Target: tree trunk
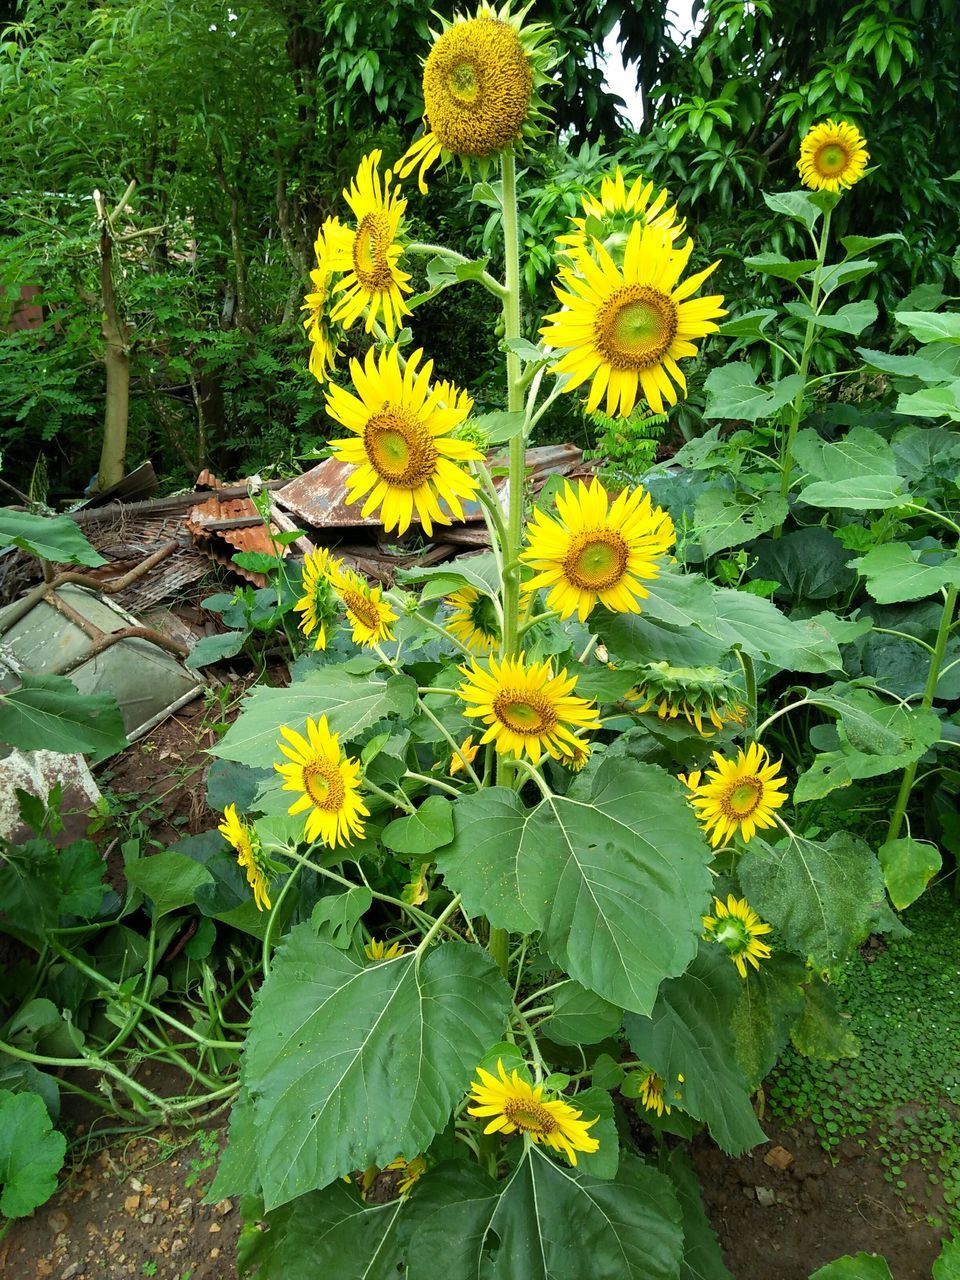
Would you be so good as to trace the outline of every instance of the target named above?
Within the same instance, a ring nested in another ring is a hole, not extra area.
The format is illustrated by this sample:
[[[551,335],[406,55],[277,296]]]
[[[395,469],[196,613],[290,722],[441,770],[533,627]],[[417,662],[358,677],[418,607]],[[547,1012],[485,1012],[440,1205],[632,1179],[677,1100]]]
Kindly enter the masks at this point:
[[[129,331],[117,306],[112,271],[113,249],[113,232],[104,207],[101,211],[100,257],[101,299],[103,313],[102,328],[106,377],[106,390],[103,438],[97,485],[100,492],[119,482],[124,476],[127,441],[130,371],[128,347]]]

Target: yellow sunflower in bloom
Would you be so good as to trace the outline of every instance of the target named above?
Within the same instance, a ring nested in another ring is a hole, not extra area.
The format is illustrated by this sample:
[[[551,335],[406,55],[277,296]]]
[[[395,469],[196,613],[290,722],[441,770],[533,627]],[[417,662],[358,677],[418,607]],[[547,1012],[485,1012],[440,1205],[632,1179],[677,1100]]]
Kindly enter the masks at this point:
[[[470,586],[466,586],[444,598],[444,603],[453,611],[446,623],[446,630],[473,652],[484,655],[499,649],[501,639],[499,622],[494,604],[490,597]]]
[[[458,750],[453,753],[447,776],[454,777],[458,772],[465,771],[465,762],[472,765],[479,751],[479,743],[474,744],[473,735],[468,735],[459,746]]]
[[[280,732],[285,741],[276,743],[290,763],[274,765],[275,770],[285,779],[282,790],[302,793],[288,809],[288,814],[295,815],[308,811],[305,829],[306,841],[320,840],[329,847],[352,843],[353,838],[363,836],[364,818],[370,814],[360,796],[359,782],[360,766],[358,761],[345,756],[340,747],[338,735],[330,733],[326,716],[322,716],[318,724],[308,717],[306,724],[306,737],[286,726],[280,726]]]
[[[493,656],[489,660],[489,671],[483,670],[473,659],[471,668],[461,665],[460,670],[467,679],[456,692],[467,705],[462,714],[469,718],[480,718],[489,726],[480,741],[483,746],[492,741],[498,754],[527,755],[537,765],[545,751],[553,758],[562,761],[584,746],[574,730],[600,728],[595,704],[572,694],[577,678],[567,676],[566,669],[554,677],[549,662],[526,664],[525,653],[499,663]]]
[[[628,189],[619,164],[613,177],[603,176],[599,195],[582,195],[583,218],[569,218],[575,231],[556,237],[563,253],[588,248],[592,234],[597,236],[614,258],[625,245],[632,227],[636,223],[664,230],[672,242],[684,233],[686,224],[684,219],[677,220],[676,204],[667,207],[668,193],[662,188],[654,194],[654,184],[640,175]]]
[[[441,499],[459,521],[465,519],[460,499],[472,499],[480,484],[458,464],[483,457],[476,445],[451,435],[469,413],[462,399],[442,405],[438,387],[431,387],[432,360],[420,366],[423,350],[414,351],[401,370],[397,348],[392,347],[377,359],[373,347],[368,350],[363,367],[358,360],[351,360],[351,376],[360,398],[334,385],[325,398],[330,417],[355,434],[349,438],[331,441],[334,457],[357,468],[347,477],[348,505],[367,495],[361,512],[365,518],[378,507],[385,529],[405,533],[415,513],[429,537],[434,523],[451,524],[453,519],[440,506]]]
[[[239,866],[245,870],[248,884],[253,892],[255,904],[259,911],[272,909],[269,894],[269,865],[255,831],[238,817],[235,804],[228,804],[224,811],[223,820],[218,826],[218,830],[235,850]]]
[[[405,947],[396,942],[389,944],[372,936],[364,949],[368,959],[375,961],[388,960],[402,956],[407,951]]]
[[[316,629],[315,650],[325,650],[327,638],[327,623],[332,617],[328,576],[331,566],[339,567],[339,562],[332,559],[328,548],[321,548],[305,556],[304,560],[301,597],[294,605],[294,611],[303,614],[298,625],[308,639]]]
[[[395,167],[401,179],[417,168],[420,191],[426,193],[424,174],[438,159],[454,155],[483,163],[527,136],[535,136],[544,105],[537,91],[550,80],[545,73],[555,60],[553,49],[545,40],[549,29],[541,24],[522,25],[522,15],[511,16],[509,3],[499,10],[483,3],[474,17],[456,16],[436,37],[425,62],[423,85],[426,131],[408,150]]]
[[[427,1170],[426,1162],[423,1156],[416,1156],[411,1162],[399,1157],[385,1166],[388,1170],[400,1172],[402,1176],[397,1183],[397,1191],[401,1197],[407,1196],[412,1188]]]
[[[390,626],[398,619],[395,611],[381,599],[382,591],[381,587],[372,587],[355,571],[335,561],[328,571],[328,581],[344,604],[348,620],[352,626],[352,639],[355,644],[371,647],[383,640],[393,640],[394,636]]]
[[[670,1115],[671,1107],[664,1100],[665,1080],[654,1072],[650,1070],[639,1085],[639,1099],[646,1110],[657,1112],[657,1116]]]
[[[338,218],[329,217],[318,231],[315,247],[317,267],[309,273],[314,289],[305,296],[302,310],[307,312],[303,325],[312,344],[309,366],[310,371],[319,383],[326,381],[340,350],[326,312],[330,295],[330,284],[332,273],[330,258],[332,250],[343,230]]]
[[[703,926],[706,937],[723,945],[727,950],[741,977],[745,979],[747,975],[746,962],[750,963],[755,970],[759,970],[759,961],[768,959],[772,953],[770,947],[760,940],[761,936],[772,932],[772,925],[763,922],[744,899],[738,899],[731,893],[725,905],[719,898],[714,898],[715,916],[703,916]]]
[[[478,1066],[477,1073],[479,1079],[472,1082],[468,1115],[490,1119],[484,1130],[485,1134],[522,1132],[538,1145],[544,1145],[564,1155],[573,1166],[577,1165],[577,1152],[591,1153],[599,1149],[599,1142],[587,1132],[600,1119],[582,1120],[582,1111],[577,1110],[562,1098],[544,1097],[544,1085],[534,1087],[520,1077],[515,1068],[509,1076],[498,1059],[498,1078]]]
[[[613,612],[641,612],[637,601],[650,595],[642,583],[656,578],[660,572],[660,560],[675,543],[675,530],[670,516],[654,504],[642,488],[624,489],[611,505],[605,488],[594,477],[589,488],[580,480],[576,489],[567,481],[556,499],[559,522],[537,508],[527,528],[529,547],[519,558],[539,572],[520,588],[527,593],[543,588],[548,589],[547,604],[565,619],[576,613],[580,621],[585,621],[598,601]]]
[[[342,192],[357,220],[357,228],[342,227],[334,239],[329,260],[330,270],[345,274],[332,290],[333,295],[343,294],[332,310],[331,318],[349,329],[363,311],[367,309],[366,332],[371,333],[382,311],[384,328],[391,340],[402,317],[410,313],[402,294],[411,292],[410,276],[397,266],[403,250],[398,238],[401,221],[407,203],[396,188],[391,192],[392,175],[388,169],[381,183],[378,167],[382,153],[376,149],[363,158],[350,188]]]
[[[553,286],[564,309],[547,317],[541,333],[547,346],[563,353],[552,371],[569,375],[562,390],[571,392],[592,378],[586,411],[596,410],[606,394],[605,414],[629,416],[640,393],[655,413],[662,413],[664,401],[674,405],[678,400],[674,382],[685,392],[686,381],[676,361],[698,354],[693,340],[718,330],[714,320],[724,314],[721,295],[690,298],[719,264],[715,264],[679,283],[694,246],[689,239],[681,249],[673,248],[668,230],[636,223],[628,235],[621,269],[595,238],[592,252],[582,249],[572,255],[573,270],[561,270],[561,286]]]
[[[856,127],[848,123],[829,120],[812,127],[801,142],[800,157],[797,165],[802,182],[811,189],[838,193],[853,186],[863,174],[869,159],[865,140]]]
[[[700,769],[679,778],[691,793],[690,802],[710,839],[712,846],[717,847],[739,831],[744,841],[749,841],[758,829],[771,828],[777,824],[773,813],[789,798],[783,789],[786,785],[786,778],[778,772],[783,761],[770,762],[766,748],[756,743],[751,743],[746,752],[740,750],[735,761],[726,760],[717,752],[711,754],[717,768],[708,770],[704,782]]]

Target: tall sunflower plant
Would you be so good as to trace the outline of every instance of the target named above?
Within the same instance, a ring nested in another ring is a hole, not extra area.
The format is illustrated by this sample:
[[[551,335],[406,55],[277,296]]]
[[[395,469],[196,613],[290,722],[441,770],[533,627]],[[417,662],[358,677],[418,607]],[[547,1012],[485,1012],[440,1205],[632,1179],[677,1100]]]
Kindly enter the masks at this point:
[[[253,1012],[227,1147],[211,1194],[245,1196],[240,1272],[261,1277],[433,1276],[440,1257],[446,1276],[679,1278],[710,1257],[711,1274],[725,1274],[681,1141],[704,1127],[727,1153],[738,1154],[765,1140],[753,1096],[786,1042],[827,1058],[851,1050],[833,1005],[828,975],[885,917],[882,871],[871,849],[844,832],[819,845],[792,832],[789,780],[756,721],[756,670],[837,671],[838,646],[824,620],[792,622],[767,600],[720,588],[674,564],[674,522],[640,486],[609,493],[597,478],[562,483],[553,500],[531,501],[523,450],[550,403],[564,394],[624,416],[642,399],[655,413],[684,393],[684,366],[724,314],[722,296],[702,293],[715,268],[688,271],[694,245],[665,198],[609,175],[557,247],[556,309],[524,334],[521,313],[515,158],[537,136],[554,53],[549,32],[508,9],[486,7],[443,25],[424,61],[425,130],[391,170],[371,152],[345,195],[353,220],[325,222],[306,308],[312,373],[326,385],[334,456],[347,465],[347,500],[396,536],[468,520],[485,525],[489,550],[408,574],[394,587],[372,586],[332,548],[308,557],[298,604],[305,644],[289,688],[256,688],[214,751],[247,779],[219,829],[240,860],[261,913],[264,979]],[[469,391],[452,383],[400,328],[415,328],[414,263],[425,256],[435,279],[490,289],[503,305],[506,396],[501,414],[475,416]],[[452,250],[407,239],[406,209],[434,165],[458,159],[499,194],[503,234],[503,279]],[[339,336],[361,321],[371,343],[364,357],[342,364]]]

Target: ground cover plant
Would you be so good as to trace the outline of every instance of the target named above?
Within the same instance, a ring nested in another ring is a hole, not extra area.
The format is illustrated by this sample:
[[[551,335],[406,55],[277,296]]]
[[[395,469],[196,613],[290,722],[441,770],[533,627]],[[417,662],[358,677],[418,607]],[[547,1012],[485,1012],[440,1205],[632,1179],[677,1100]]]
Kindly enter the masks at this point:
[[[214,746],[208,797],[223,816],[218,828],[149,856],[133,839],[124,844],[123,893],[107,887],[95,847],[54,848],[55,814],[21,801],[36,840],[4,851],[5,929],[36,954],[5,995],[0,1103],[43,1156],[26,1172],[23,1145],[4,1154],[3,1214],[21,1216],[48,1195],[64,1149],[49,1127],[62,1086],[132,1122],[177,1119],[232,1105],[229,1141],[210,1195],[243,1197],[242,1275],[427,1275],[441,1250],[451,1276],[725,1276],[683,1144],[701,1130],[734,1156],[764,1140],[754,1096],[789,1045],[769,1098],[785,1107],[801,1061],[818,1082],[858,1050],[834,985],[867,937],[903,934],[899,919],[955,851],[957,640],[956,480],[960,329],[942,289],[899,305],[897,350],[850,346],[879,320],[875,301],[850,297],[901,233],[830,235],[849,188],[870,182],[868,140],[849,120],[821,120],[796,141],[799,190],[765,192],[765,208],[811,247],[803,258],[762,251],[745,262],[770,288],[769,305],[729,315],[714,262],[697,262],[696,229],[658,186],[611,163],[527,273],[518,211],[524,158],[544,130],[558,55],[552,30],[523,12],[485,7],[442,23],[424,52],[424,128],[392,167],[372,148],[319,230],[304,312],[310,370],[335,431],[329,449],[347,468],[348,499],[396,538],[481,512],[491,550],[374,588],[326,549],[307,557],[298,586],[277,554],[256,564],[275,584],[208,600],[231,629],[193,659],[198,666],[282,633],[295,651],[289,686],[260,682]],[[484,412],[418,340],[418,312],[452,290],[494,301],[504,368],[502,404]],[[602,476],[527,493],[523,454],[539,425],[564,401],[599,416]],[[669,423],[696,357],[726,336],[734,345],[705,381],[706,432],[638,484],[630,460]],[[483,257],[417,237],[441,166],[465,169]],[[49,680],[0,699],[10,738],[28,745],[37,707],[77,731],[86,717],[68,689]],[[43,558],[91,564],[92,549],[55,521],[5,512],[0,535]],[[543,316],[522,318],[520,297],[549,261],[555,296]],[[184,1092],[160,1097],[137,1077],[145,1061],[178,1068]],[[820,1270],[820,1279],[886,1272],[861,1258]],[[101,1097],[58,1073],[81,1064],[97,1075]],[[883,392],[867,404],[860,391],[879,375]]]

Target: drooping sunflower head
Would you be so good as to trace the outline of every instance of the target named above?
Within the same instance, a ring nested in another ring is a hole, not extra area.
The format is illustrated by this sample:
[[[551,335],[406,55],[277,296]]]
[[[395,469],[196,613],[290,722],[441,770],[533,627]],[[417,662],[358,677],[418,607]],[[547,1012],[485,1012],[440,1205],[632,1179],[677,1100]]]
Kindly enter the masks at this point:
[[[313,290],[305,295],[302,311],[307,313],[302,322],[312,346],[309,364],[310,371],[319,382],[325,382],[340,352],[338,335],[328,313],[332,278],[331,255],[343,231],[338,218],[328,217],[319,229],[315,243],[316,267],[310,273]]]
[[[739,831],[744,841],[749,841],[757,830],[776,826],[775,811],[787,801],[786,778],[778,772],[783,761],[771,762],[765,747],[751,742],[746,752],[739,750],[735,761],[726,760],[717,752],[712,753],[716,768],[706,771],[705,781],[699,769],[680,779],[690,792],[689,800],[713,846],[717,847]]]
[[[439,157],[461,156],[468,170],[474,161],[484,173],[487,163],[500,152],[538,134],[545,107],[539,91],[550,81],[548,71],[557,59],[547,26],[522,23],[526,10],[511,15],[509,2],[499,10],[484,2],[474,16],[457,15],[436,35],[424,66],[423,85],[426,131],[397,163],[397,174],[404,178],[417,167],[420,190],[426,192],[424,174]]]
[[[705,937],[724,946],[743,979],[747,977],[746,963],[750,963],[754,969],[759,970],[759,961],[770,958],[771,948],[759,939],[772,931],[772,926],[762,921],[749,905],[746,899],[738,899],[730,893],[725,904],[718,898],[714,898],[715,915],[702,917]]]
[[[583,770],[589,761],[592,750],[591,744],[586,739],[578,737],[575,745],[567,743],[563,744],[570,747],[570,751],[564,751],[560,760],[563,766],[574,772],[579,772]]]
[[[289,763],[275,763],[274,768],[284,779],[283,790],[301,793],[287,811],[292,815],[307,812],[305,836],[308,841],[319,840],[330,848],[352,843],[354,837],[363,836],[365,818],[369,812],[361,798],[359,782],[360,766],[358,761],[345,756],[340,746],[338,734],[330,733],[326,716],[322,716],[318,723],[309,717],[306,722],[306,737],[287,726],[279,726],[283,740],[277,744]]]
[[[393,640],[392,624],[397,620],[397,613],[382,600],[382,591],[380,587],[372,587],[355,571],[335,561],[328,571],[328,581],[342,602],[352,629],[352,639],[355,644],[372,647],[384,640]]]
[[[640,714],[654,709],[661,720],[675,719],[680,715],[704,737],[710,737],[727,723],[742,724],[748,711],[739,701],[741,694],[731,673],[712,666],[680,667],[664,661],[647,663],[637,686],[628,696],[630,700],[641,704],[637,709]]]
[[[598,602],[614,612],[640,612],[638,600],[650,595],[643,583],[659,576],[661,561],[675,541],[675,531],[670,515],[654,505],[642,488],[624,489],[611,505],[602,483],[594,477],[589,487],[579,480],[575,489],[568,481],[556,499],[559,522],[536,507],[527,531],[529,545],[519,558],[539,572],[521,586],[524,593],[546,588],[548,606],[566,619],[575,613],[584,622]]]
[[[803,183],[811,189],[838,193],[850,188],[862,177],[869,158],[865,140],[856,127],[846,122],[827,120],[811,128],[801,142],[798,170]]]
[[[248,884],[253,892],[255,904],[258,910],[270,910],[269,886],[271,874],[271,866],[254,828],[240,819],[237,813],[235,804],[228,804],[224,811],[223,820],[218,826],[218,830],[235,850],[239,866],[245,871]]]
[[[396,942],[389,944],[372,936],[364,949],[366,957],[373,961],[389,960],[402,956],[407,948]]]
[[[396,346],[378,356],[371,347],[362,366],[358,360],[351,361],[351,375],[360,398],[334,384],[325,398],[329,415],[354,435],[330,442],[336,458],[356,468],[347,478],[348,504],[367,495],[361,513],[365,518],[378,507],[385,529],[405,533],[415,515],[430,536],[433,523],[450,524],[453,518],[439,505],[442,499],[457,520],[465,519],[461,499],[471,499],[480,485],[460,464],[483,457],[476,445],[453,434],[467,417],[469,397],[453,396],[447,386],[445,401],[438,387],[431,384],[432,360],[421,364],[423,350],[412,352],[402,370]]]
[[[471,667],[461,666],[460,670],[466,678],[456,692],[466,705],[463,714],[469,718],[479,718],[488,726],[480,745],[493,742],[498,753],[516,757],[527,756],[537,765],[545,752],[561,762],[584,744],[575,731],[598,729],[600,725],[594,701],[575,697],[576,678],[567,676],[566,670],[555,676],[548,662],[527,664],[525,653],[516,658],[504,659],[502,663],[492,656],[488,661],[489,670],[484,670],[473,659]]]
[[[348,329],[366,310],[366,333],[372,333],[381,314],[384,328],[391,340],[404,315],[411,314],[402,295],[412,292],[409,274],[400,269],[399,262],[403,252],[402,224],[407,202],[401,197],[399,187],[391,188],[393,176],[388,169],[381,180],[379,165],[382,153],[375,149],[362,159],[352,185],[342,192],[356,219],[356,227],[338,227],[329,240],[329,269],[343,276],[332,288],[332,296],[341,295],[333,307],[330,318]]]
[[[674,248],[668,231],[636,223],[628,235],[621,269],[597,239],[592,240],[592,252],[582,249],[572,255],[573,269],[560,271],[561,284],[554,289],[564,309],[547,317],[541,332],[547,346],[563,353],[552,371],[569,375],[562,390],[571,392],[592,378],[586,409],[592,413],[606,395],[606,415],[628,417],[641,394],[655,413],[662,413],[664,400],[673,405],[678,400],[674,382],[685,392],[686,381],[676,361],[698,354],[693,341],[717,330],[716,318],[725,314],[722,296],[690,297],[714,270],[718,263],[680,282],[694,245],[689,239],[682,248]]]
[[[304,557],[301,596],[294,605],[294,610],[302,614],[299,625],[307,639],[316,631],[314,646],[315,650],[325,650],[328,627],[335,617],[334,598],[328,575],[332,566],[339,567],[339,562],[332,558],[327,548],[320,548]]]
[[[584,218],[569,218],[574,230],[556,238],[562,254],[573,255],[582,250],[588,251],[594,238],[600,241],[618,266],[622,264],[623,254],[633,226],[638,223],[665,231],[671,242],[685,234],[686,220],[677,218],[676,204],[668,205],[668,192],[664,189],[656,189],[653,182],[639,175],[628,188],[618,164],[614,176],[603,176],[599,195],[584,195],[581,200]]]
[[[657,1116],[670,1115],[671,1107],[664,1099],[665,1082],[663,1078],[651,1070],[640,1080],[638,1096],[640,1101],[646,1110],[656,1112]]]
[[[406,1197],[414,1186],[427,1170],[427,1164],[424,1156],[416,1156],[411,1162],[399,1157],[385,1166],[386,1169],[397,1172],[401,1175],[397,1182],[397,1191],[401,1197]]]
[[[444,602],[452,611],[445,626],[452,635],[473,652],[483,655],[498,651],[501,643],[500,626],[495,605],[491,598],[473,587],[465,586],[445,598]]]
[[[521,1077],[515,1068],[508,1076],[501,1059],[497,1061],[499,1075],[495,1076],[480,1067],[476,1068],[478,1079],[472,1082],[468,1114],[489,1120],[484,1130],[485,1134],[522,1132],[536,1144],[543,1145],[563,1154],[572,1165],[577,1165],[577,1152],[591,1153],[599,1149],[599,1142],[587,1132],[599,1119],[582,1120],[583,1112],[576,1109],[561,1097],[552,1098],[545,1094],[544,1085],[533,1086]]]
[[[455,777],[457,773],[466,770],[466,764],[472,765],[479,751],[479,743],[474,743],[472,734],[467,736],[452,755],[448,771],[449,777]]]

